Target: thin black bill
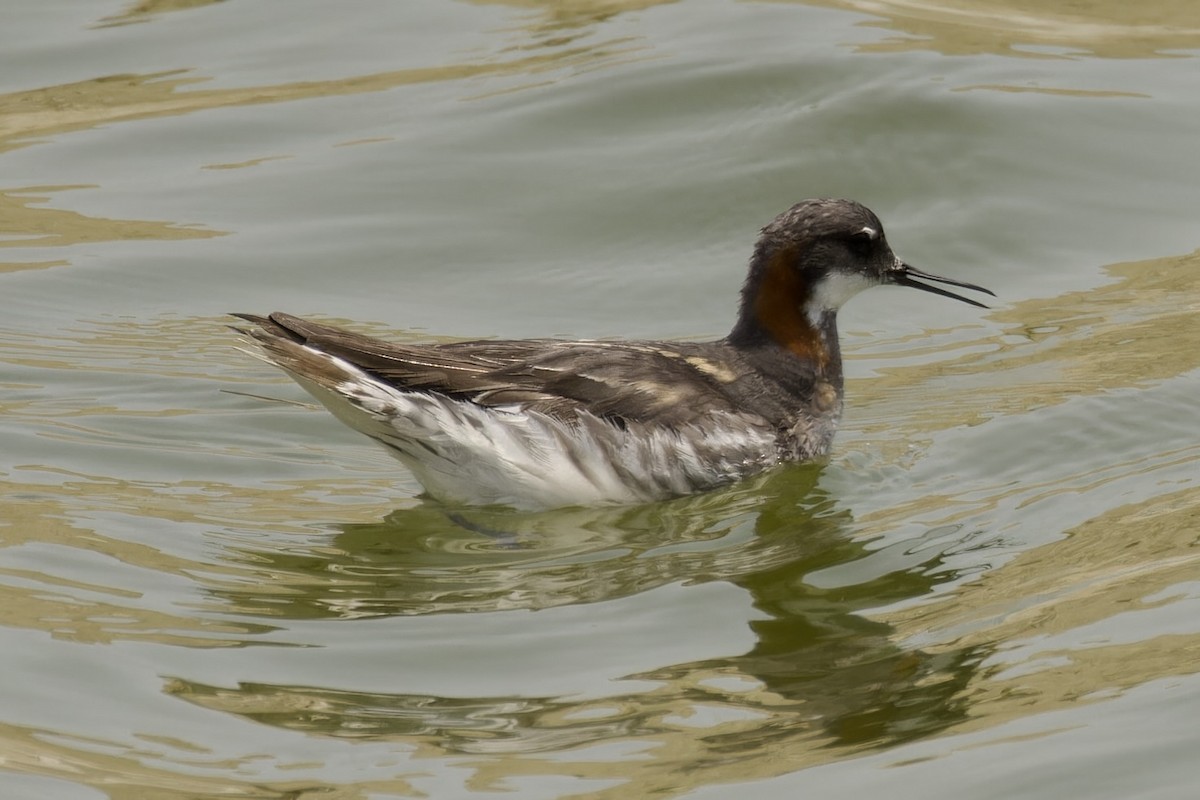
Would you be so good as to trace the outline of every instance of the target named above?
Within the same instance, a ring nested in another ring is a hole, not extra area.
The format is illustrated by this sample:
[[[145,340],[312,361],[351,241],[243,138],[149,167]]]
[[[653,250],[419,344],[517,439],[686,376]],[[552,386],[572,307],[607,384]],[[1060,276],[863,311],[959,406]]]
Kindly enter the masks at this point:
[[[929,281],[947,284],[985,293],[994,297],[994,293],[984,287],[920,271],[907,264],[901,264],[899,269],[889,274],[891,282],[897,285],[911,287],[958,300],[971,305],[982,308],[989,308],[987,305],[938,287],[919,282],[913,279],[919,278]]]

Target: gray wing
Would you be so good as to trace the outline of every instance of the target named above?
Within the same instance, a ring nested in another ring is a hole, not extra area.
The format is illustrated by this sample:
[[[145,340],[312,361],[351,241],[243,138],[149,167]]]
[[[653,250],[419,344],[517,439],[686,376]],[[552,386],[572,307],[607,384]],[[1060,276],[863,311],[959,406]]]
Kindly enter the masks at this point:
[[[282,363],[287,348],[271,348],[271,341],[279,339],[311,347],[342,359],[398,388],[443,394],[486,406],[517,406],[565,419],[581,409],[619,424],[649,422],[676,427],[693,423],[717,410],[742,415],[733,399],[745,373],[720,343],[566,341],[556,340],[482,341],[435,345],[401,345],[276,312],[268,317],[235,314],[258,327],[246,332],[260,342],[282,367],[319,382],[319,376],[304,375],[305,363]]]

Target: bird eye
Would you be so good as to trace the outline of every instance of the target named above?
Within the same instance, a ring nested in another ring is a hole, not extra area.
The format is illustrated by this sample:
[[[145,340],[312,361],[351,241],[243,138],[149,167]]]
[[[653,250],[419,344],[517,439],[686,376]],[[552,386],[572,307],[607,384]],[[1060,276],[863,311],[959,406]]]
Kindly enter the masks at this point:
[[[875,245],[876,238],[864,230],[850,235],[847,240],[849,248],[856,256],[863,257],[870,255]]]

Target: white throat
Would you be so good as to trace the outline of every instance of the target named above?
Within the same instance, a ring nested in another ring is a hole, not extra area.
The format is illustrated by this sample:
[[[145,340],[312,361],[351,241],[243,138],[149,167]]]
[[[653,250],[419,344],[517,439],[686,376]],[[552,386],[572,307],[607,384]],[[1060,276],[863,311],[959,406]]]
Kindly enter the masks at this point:
[[[823,318],[827,312],[835,312],[841,308],[844,303],[860,292],[879,283],[861,273],[831,272],[818,282],[806,308],[807,317],[814,327],[819,327]]]

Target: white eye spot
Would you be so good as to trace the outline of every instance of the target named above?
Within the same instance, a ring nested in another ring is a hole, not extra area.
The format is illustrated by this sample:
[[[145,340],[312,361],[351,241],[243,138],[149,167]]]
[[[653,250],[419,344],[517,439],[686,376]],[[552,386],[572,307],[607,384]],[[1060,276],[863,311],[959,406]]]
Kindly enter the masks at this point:
[[[873,240],[877,239],[879,235],[878,231],[872,227],[868,226],[864,226],[861,230],[860,233],[865,235],[869,238]]]

